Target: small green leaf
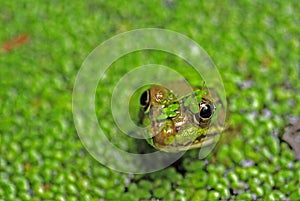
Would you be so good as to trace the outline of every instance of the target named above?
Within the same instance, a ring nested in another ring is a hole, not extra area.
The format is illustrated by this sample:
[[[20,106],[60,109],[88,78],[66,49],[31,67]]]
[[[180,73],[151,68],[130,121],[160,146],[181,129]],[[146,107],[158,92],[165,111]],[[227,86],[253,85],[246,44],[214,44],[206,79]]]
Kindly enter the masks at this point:
[[[162,113],[167,113],[169,111],[168,107],[166,107],[162,109]]]
[[[196,98],[199,104],[202,100],[203,96],[206,96],[207,95],[207,91],[206,90],[202,90],[199,89],[195,90],[195,92]]]
[[[168,115],[164,113],[162,114],[160,114],[157,118],[157,120],[161,120],[169,118],[168,117]]]
[[[168,106],[168,108],[170,111],[174,111],[179,109],[179,104],[170,104],[172,105]]]
[[[177,115],[176,112],[172,111],[169,111],[167,114],[168,117],[175,117]]]
[[[200,95],[201,94],[201,90],[199,89],[197,89],[193,92],[197,95]]]
[[[201,102],[203,97],[201,95],[197,95],[196,98],[198,103],[200,103]]]

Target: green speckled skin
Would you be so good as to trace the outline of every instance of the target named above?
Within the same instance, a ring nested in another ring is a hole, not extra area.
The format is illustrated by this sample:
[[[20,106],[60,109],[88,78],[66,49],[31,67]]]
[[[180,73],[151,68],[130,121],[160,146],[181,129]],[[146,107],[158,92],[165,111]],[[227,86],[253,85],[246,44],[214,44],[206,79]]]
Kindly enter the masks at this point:
[[[159,150],[170,152],[177,152],[201,147],[209,144],[213,142],[210,137],[215,135],[218,131],[216,129],[210,128],[210,121],[214,114],[215,108],[214,104],[206,89],[201,89],[202,91],[206,91],[206,96],[203,96],[198,103],[196,97],[192,94],[182,97],[176,98],[172,91],[169,90],[164,87],[155,85],[149,89],[149,105],[145,108],[141,108],[140,122],[145,125],[150,122],[149,135],[147,140],[150,145]],[[165,119],[161,119],[157,118],[162,114],[163,109],[172,104],[178,104],[179,108],[175,111],[177,116],[168,117]],[[196,120],[196,117],[199,113],[203,104],[209,105],[213,108],[212,115],[208,118],[199,118],[200,122]],[[187,99],[191,97],[194,99],[190,103],[196,103],[199,112],[192,112],[190,105],[186,104]]]

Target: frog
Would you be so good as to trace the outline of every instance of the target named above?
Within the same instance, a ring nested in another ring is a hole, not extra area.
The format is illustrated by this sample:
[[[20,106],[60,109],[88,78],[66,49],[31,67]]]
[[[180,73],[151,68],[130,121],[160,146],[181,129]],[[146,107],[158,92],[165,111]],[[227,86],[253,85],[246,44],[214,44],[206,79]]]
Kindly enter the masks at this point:
[[[143,126],[148,128],[145,137],[148,143],[157,150],[167,152],[180,152],[203,147],[214,143],[214,136],[220,134],[220,129],[211,127],[212,119],[216,112],[216,105],[214,100],[210,94],[210,90],[204,86],[193,88],[193,92],[186,95],[177,96],[170,88],[160,85],[153,85],[142,92],[140,98],[139,125]]]

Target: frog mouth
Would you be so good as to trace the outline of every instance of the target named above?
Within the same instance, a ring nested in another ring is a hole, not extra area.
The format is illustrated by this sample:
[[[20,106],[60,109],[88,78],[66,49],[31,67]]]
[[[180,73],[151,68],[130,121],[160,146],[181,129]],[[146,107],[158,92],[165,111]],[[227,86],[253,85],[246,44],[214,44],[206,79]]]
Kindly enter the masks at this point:
[[[189,149],[198,148],[204,146],[210,145],[213,144],[214,138],[216,136],[220,134],[214,133],[213,133],[211,134],[202,135],[198,137],[193,141],[191,145],[188,146]]]
[[[187,151],[187,150],[199,148],[209,146],[213,146],[218,141],[214,138],[218,135],[221,135],[218,133],[214,133],[210,134],[202,135],[198,137],[193,141],[185,144],[168,145],[159,148],[162,150],[166,152],[174,152]]]
[[[197,128],[193,127],[186,128],[182,129],[186,132],[173,136],[175,137],[171,142],[167,144],[163,143],[160,144],[159,141],[154,142],[156,148],[162,151],[169,152],[175,152],[186,151],[192,149],[201,148],[209,146],[213,146],[217,143],[222,132],[223,128],[222,126],[213,126],[206,130],[198,130]]]
[[[180,150],[181,151],[185,151],[191,149],[199,148],[208,146],[212,145],[211,146],[215,145],[217,141],[216,137],[220,136],[220,133],[214,132],[216,133],[205,134],[207,135],[202,135],[198,137],[191,143],[181,146],[179,146]]]

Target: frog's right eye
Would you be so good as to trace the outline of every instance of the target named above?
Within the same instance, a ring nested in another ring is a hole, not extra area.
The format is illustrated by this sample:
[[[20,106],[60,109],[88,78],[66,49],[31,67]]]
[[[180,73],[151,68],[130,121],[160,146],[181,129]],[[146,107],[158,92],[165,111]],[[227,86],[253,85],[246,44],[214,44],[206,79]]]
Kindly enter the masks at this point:
[[[145,93],[144,91],[140,98],[140,102],[141,106],[145,108],[146,109],[147,109],[150,103],[150,90],[146,90]]]

